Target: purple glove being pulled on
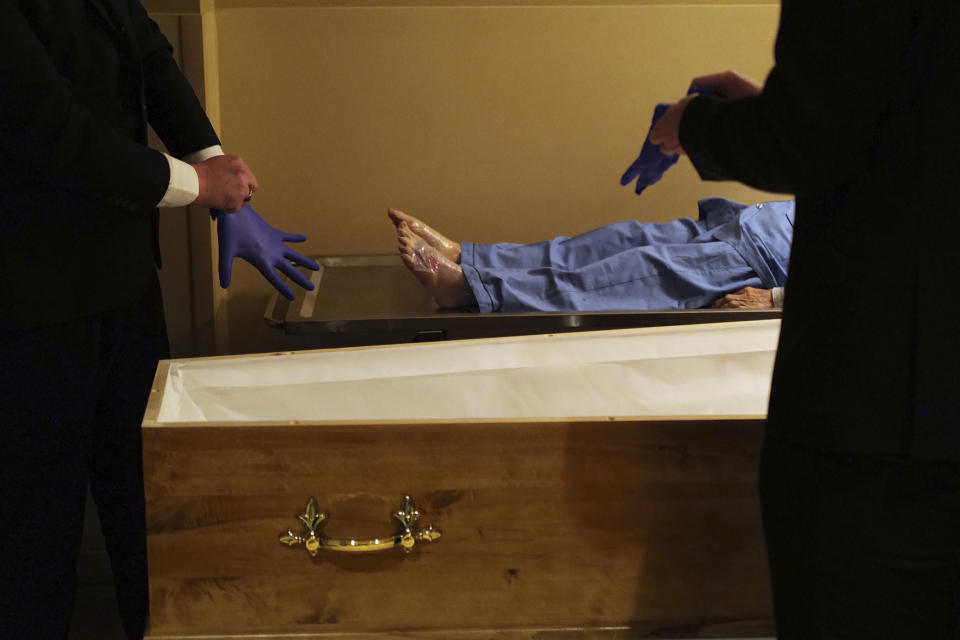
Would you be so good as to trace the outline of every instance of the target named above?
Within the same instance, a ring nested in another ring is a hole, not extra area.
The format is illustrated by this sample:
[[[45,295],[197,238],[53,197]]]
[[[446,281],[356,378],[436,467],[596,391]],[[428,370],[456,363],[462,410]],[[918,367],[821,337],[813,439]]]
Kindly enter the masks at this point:
[[[295,265],[318,271],[319,266],[316,262],[287,247],[284,242],[305,242],[305,235],[285,233],[271,226],[247,203],[233,214],[219,210],[211,210],[211,214],[217,221],[217,228],[219,251],[219,275],[221,288],[227,288],[231,282],[232,264],[235,257],[242,258],[251,264],[287,299],[293,300],[296,296],[275,270],[281,271],[292,281],[307,290],[314,290],[313,284],[296,269]]]
[[[645,188],[659,181],[667,170],[679,160],[679,154],[663,154],[658,147],[649,141],[649,132],[645,140],[639,156],[621,177],[620,184],[625,185],[636,179],[636,195],[641,194]],[[661,103],[656,105],[650,127],[650,131],[672,105],[668,103]],[[687,95],[695,93],[710,95],[717,95],[715,90],[691,86]]]
[[[645,188],[659,181],[663,175],[679,158],[678,154],[665,154],[660,151],[659,147],[651,143],[648,136],[645,140],[640,154],[632,164],[621,177],[620,184],[625,186],[636,178],[636,194],[641,194]],[[666,103],[661,103],[656,105],[650,126],[651,130],[659,119],[664,115],[671,105]]]

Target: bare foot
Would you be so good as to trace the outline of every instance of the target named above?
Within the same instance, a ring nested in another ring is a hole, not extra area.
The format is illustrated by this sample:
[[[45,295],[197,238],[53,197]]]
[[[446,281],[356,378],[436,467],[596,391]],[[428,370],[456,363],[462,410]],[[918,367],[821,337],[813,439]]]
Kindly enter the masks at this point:
[[[388,215],[398,230],[401,223],[405,223],[414,234],[422,239],[450,261],[459,264],[461,249],[460,244],[449,239],[418,219],[401,211],[392,208],[388,210]]]
[[[425,239],[413,232],[405,221],[399,221],[397,226],[400,255],[404,263],[433,297],[441,308],[457,308],[470,305],[476,302],[460,266],[451,261],[438,250],[427,243]]]

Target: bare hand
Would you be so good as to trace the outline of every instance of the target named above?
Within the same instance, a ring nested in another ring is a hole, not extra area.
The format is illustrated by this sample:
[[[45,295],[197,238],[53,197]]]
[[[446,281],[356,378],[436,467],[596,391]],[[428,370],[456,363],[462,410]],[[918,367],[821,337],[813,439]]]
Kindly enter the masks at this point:
[[[213,209],[221,209],[232,213],[244,205],[258,188],[257,179],[241,157],[233,155],[223,155],[210,158],[204,162],[193,165],[199,179],[199,194],[194,204]]]
[[[661,152],[668,155],[673,154],[685,154],[679,139],[679,127],[686,106],[695,96],[691,95],[685,97],[671,106],[657,122],[649,133],[649,141],[653,144],[658,146]]]
[[[691,86],[701,89],[713,89],[723,97],[732,100],[744,97],[759,95],[762,90],[761,84],[735,71],[726,71],[719,73],[698,77],[693,79]]]
[[[701,90],[712,89],[724,98],[733,99],[750,96],[759,95],[763,86],[751,79],[735,71],[726,71],[720,73],[697,77],[691,83],[691,87]],[[649,139],[651,143],[657,145],[663,154],[686,154],[679,141],[679,129],[683,114],[687,104],[696,95],[689,95],[671,106],[650,132]]]
[[[745,287],[739,291],[725,295],[714,303],[714,307],[721,308],[758,309],[769,308],[773,308],[772,291],[768,289],[761,289],[750,287]]]

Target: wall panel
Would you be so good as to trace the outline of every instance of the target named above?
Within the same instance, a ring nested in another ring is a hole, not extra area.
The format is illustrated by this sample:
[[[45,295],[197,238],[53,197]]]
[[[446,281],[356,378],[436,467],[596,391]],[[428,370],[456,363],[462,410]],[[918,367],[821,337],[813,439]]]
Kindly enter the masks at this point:
[[[253,205],[277,227],[308,234],[307,254],[381,253],[394,251],[395,239],[384,212],[389,205],[405,209],[459,240],[527,242],[561,234],[574,234],[605,223],[633,217],[661,221],[696,213],[696,198],[716,194],[748,201],[777,197],[732,184],[702,183],[686,159],[639,198],[617,180],[641,148],[655,103],[681,97],[693,76],[733,68],[761,80],[770,69],[779,5],[775,2],[736,3],[713,0],[686,2],[596,2],[476,0],[219,0],[215,3],[221,136],[227,151],[244,156],[262,184]],[[280,344],[260,320],[270,288],[249,265],[237,265],[229,295],[230,351],[268,350]]]

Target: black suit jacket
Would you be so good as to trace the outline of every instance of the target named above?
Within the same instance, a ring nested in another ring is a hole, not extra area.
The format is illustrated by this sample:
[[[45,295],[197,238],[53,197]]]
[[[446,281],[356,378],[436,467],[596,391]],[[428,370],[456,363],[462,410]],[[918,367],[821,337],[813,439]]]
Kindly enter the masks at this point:
[[[796,194],[796,220],[780,343],[774,376],[768,431],[789,440],[831,450],[960,460],[960,208],[956,194],[960,153],[960,116],[956,113],[960,81],[960,4],[954,0],[892,0],[888,2],[833,0],[783,0],[774,66],[759,97],[728,102],[700,96],[689,103],[681,123],[681,144],[705,179],[736,179],[758,188]]]
[[[56,323],[128,304],[142,296],[153,277],[156,207],[169,184],[169,168],[161,153],[145,147],[148,121],[173,155],[181,155],[220,143],[195,94],[174,61],[170,45],[137,0],[0,0],[0,281],[0,328],[17,328]]]

